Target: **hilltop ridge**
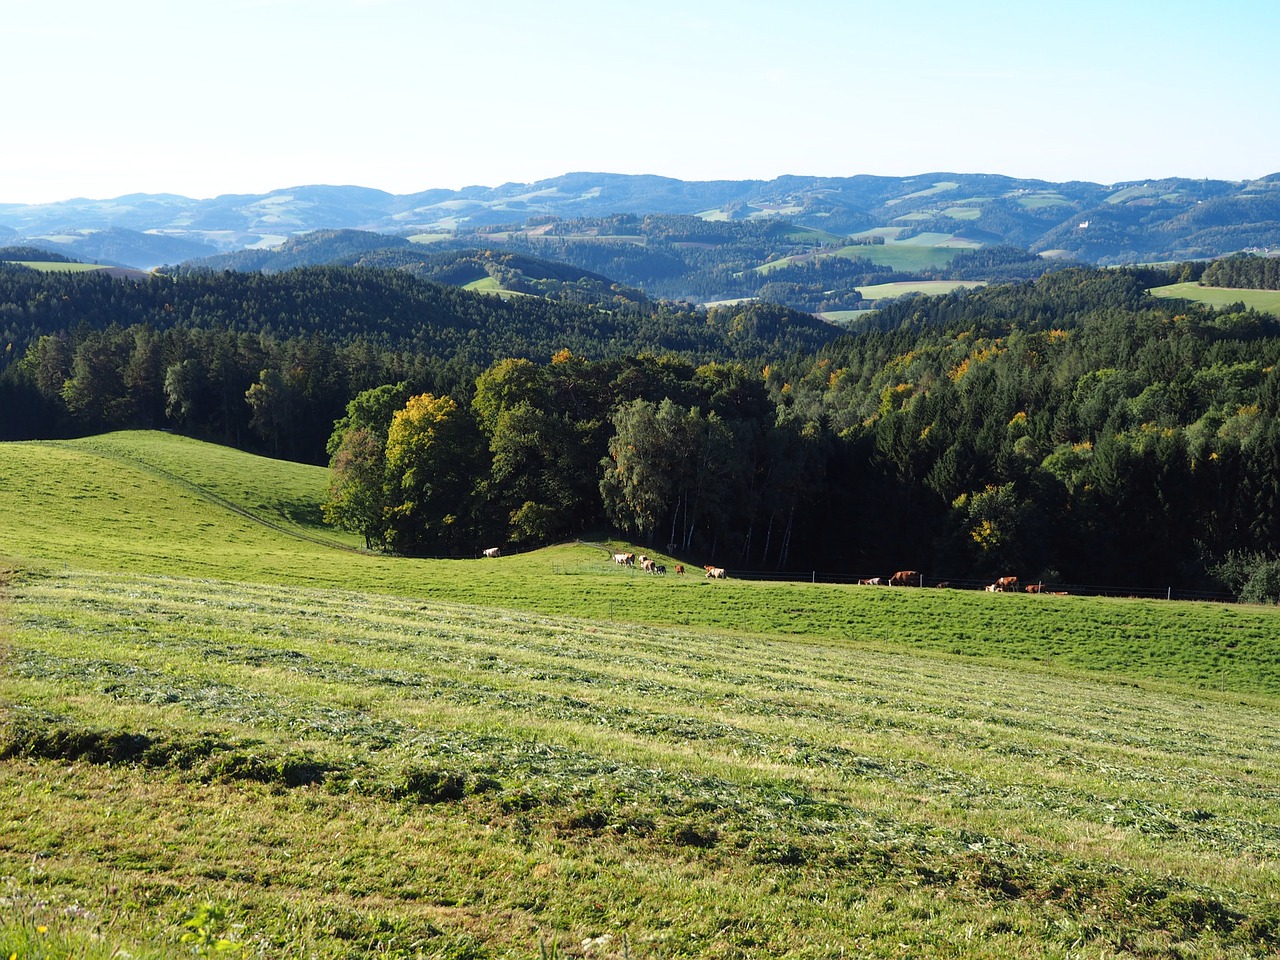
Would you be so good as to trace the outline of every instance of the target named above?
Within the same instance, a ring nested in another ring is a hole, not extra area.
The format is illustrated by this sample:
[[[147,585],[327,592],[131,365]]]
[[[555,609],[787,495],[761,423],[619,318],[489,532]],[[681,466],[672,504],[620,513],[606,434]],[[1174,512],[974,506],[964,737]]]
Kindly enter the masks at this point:
[[[47,245],[76,257],[90,257],[101,232],[112,234],[111,255],[122,265],[146,269],[192,257],[281,244],[291,236],[314,230],[351,228],[402,236],[480,231],[502,225],[525,225],[531,218],[663,214],[684,214],[719,220],[780,219],[847,237],[874,230],[901,239],[930,234],[951,235],[976,245],[1011,244],[1039,253],[1100,264],[1213,257],[1243,249],[1280,247],[1280,172],[1246,182],[1176,178],[1108,184],[1073,181],[1059,183],[991,174],[936,172],[905,176],[783,176],[770,180],[685,181],[660,176],[577,172],[535,182],[428,190],[401,196],[362,186],[307,185],[277,189],[264,194],[193,199],[170,194],[137,194],[105,200],[79,198],[47,204],[0,203],[0,232],[8,242]],[[174,248],[180,241],[191,245],[185,252]]]

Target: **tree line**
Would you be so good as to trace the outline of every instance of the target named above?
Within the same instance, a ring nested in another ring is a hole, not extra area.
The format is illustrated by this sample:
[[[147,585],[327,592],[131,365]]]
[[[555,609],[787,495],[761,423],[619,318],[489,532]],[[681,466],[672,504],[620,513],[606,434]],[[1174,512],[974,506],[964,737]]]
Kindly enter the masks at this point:
[[[400,271],[353,268],[304,268],[276,274],[192,272],[139,280],[117,280],[100,273],[59,273],[0,266],[0,440],[63,436],[124,427],[168,428],[258,452],[316,463],[326,462],[325,445],[333,423],[356,392],[403,379],[417,391],[466,393],[485,366],[503,357],[547,358],[563,348],[585,358],[661,352],[704,360],[809,351],[831,338],[833,328],[808,315],[760,303],[706,312],[676,305],[628,302],[615,311],[525,296],[506,300],[421,281]]]
[[[1216,260],[1207,265],[1199,281],[1206,286],[1275,290],[1280,289],[1280,257],[1241,254]]]
[[[871,575],[908,567],[947,577],[987,578],[1014,573],[1031,580],[1188,589],[1249,588],[1273,601],[1280,592],[1280,371],[1280,325],[1268,315],[1165,305],[1146,296],[1141,275],[1073,269],[1029,283],[903,302],[882,312],[875,327],[843,337],[808,358],[794,357],[756,369],[742,364],[692,364],[667,358],[591,361],[564,355],[548,365],[506,359],[482,372],[470,397],[408,396],[402,388],[382,388],[354,403],[330,440],[336,482],[330,516],[393,550],[463,553],[483,542],[533,544],[609,526],[656,547],[738,568],[836,570]]]
[[[479,545],[540,543],[610,529],[701,562],[746,569],[820,569],[872,576],[910,567],[937,576],[980,578],[1013,573],[1026,579],[1186,589],[1223,585],[1275,599],[1280,576],[1280,324],[1266,313],[1155,300],[1144,290],[1182,272],[1066,269],[1029,281],[893,302],[838,338],[819,340],[784,309],[762,304],[724,310],[569,317],[583,326],[538,327],[527,318],[568,309],[544,304],[525,315],[496,300],[438,288],[412,296],[460,303],[459,314],[398,312],[398,284],[418,281],[357,270],[199,276],[157,284],[1,269],[0,327],[9,345],[0,378],[0,422],[6,436],[50,436],[127,426],[161,426],[259,451],[333,465],[332,521],[363,532],[371,546],[408,553],[472,555]],[[647,322],[678,325],[671,339],[694,349],[676,352],[642,332]],[[413,326],[443,331],[415,341]]]

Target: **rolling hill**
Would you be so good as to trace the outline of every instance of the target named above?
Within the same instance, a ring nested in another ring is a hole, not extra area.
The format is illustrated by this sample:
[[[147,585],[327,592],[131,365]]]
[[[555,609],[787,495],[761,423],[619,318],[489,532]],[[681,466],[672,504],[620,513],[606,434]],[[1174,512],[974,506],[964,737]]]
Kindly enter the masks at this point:
[[[41,205],[0,204],[0,228],[13,231],[13,242],[64,242],[71,255],[90,260],[75,248],[92,236],[79,231],[128,230],[170,243],[180,239],[226,251],[280,244],[290,236],[320,229],[352,228],[401,236],[478,231],[554,218],[673,214],[725,221],[780,220],[843,237],[874,230],[890,231],[898,241],[933,234],[971,245],[1006,244],[1085,262],[1113,264],[1218,256],[1243,249],[1275,247],[1280,241],[1280,222],[1276,210],[1280,173],[1247,182],[1172,179],[1111,184],[1028,180],[996,175],[940,172],[912,176],[780,177],[770,181],[680,181],[671,178],[578,172],[538,182],[397,195],[355,186],[303,186],[249,196],[230,195],[203,200],[167,195],[135,195],[107,200],[79,199]],[[128,265],[145,267],[192,258],[139,247]]]
[[[504,294],[523,294],[587,304],[614,305],[624,302],[641,303],[647,298],[639,290],[627,288],[600,274],[565,263],[509,250],[489,248],[456,248],[451,244],[427,245],[370,231],[325,229],[290,238],[278,247],[226,253],[190,260],[166,273],[233,270],[274,273],[306,266],[346,266],[397,270],[430,282]]]
[[[261,955],[810,957],[844,949],[866,955],[937,957],[1272,956],[1280,940],[1278,899],[1276,610],[1219,605],[649,576],[612,564],[608,544],[577,543],[495,560],[431,561],[368,555],[317,538],[313,520],[326,473],[161,434],[132,432],[64,443],[0,444],[0,608],[5,650],[0,680],[0,859],[28,865],[6,879],[0,952],[33,955],[176,957],[205,942]]]

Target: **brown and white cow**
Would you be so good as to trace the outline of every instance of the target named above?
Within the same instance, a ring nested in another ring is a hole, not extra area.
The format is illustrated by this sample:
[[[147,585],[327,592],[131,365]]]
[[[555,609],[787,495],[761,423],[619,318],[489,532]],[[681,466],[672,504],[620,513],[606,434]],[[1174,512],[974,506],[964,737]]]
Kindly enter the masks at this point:
[[[1002,577],[998,577],[992,586],[994,592],[1007,592],[1012,591],[1016,592],[1018,588],[1018,578],[1015,576],[1006,576]]]
[[[724,568],[717,567],[709,565],[704,565],[707,578],[722,579],[726,579],[726,572]]]
[[[894,573],[889,580],[889,585],[911,585],[919,582],[920,578],[919,572],[914,570],[902,570]]]

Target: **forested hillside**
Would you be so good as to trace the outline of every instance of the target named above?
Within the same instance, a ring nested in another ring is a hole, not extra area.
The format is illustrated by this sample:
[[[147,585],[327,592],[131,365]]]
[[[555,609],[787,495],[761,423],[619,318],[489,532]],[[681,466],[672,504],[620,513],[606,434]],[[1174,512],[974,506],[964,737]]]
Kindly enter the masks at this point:
[[[129,426],[176,428],[202,437],[295,459],[321,461],[331,426],[355,392],[384,383],[404,381],[420,391],[469,392],[478,372],[500,358],[515,357],[545,361],[560,350],[592,359],[649,353],[678,355],[699,360],[760,358],[815,350],[839,331],[811,316],[760,303],[708,311],[632,302],[609,311],[534,297],[503,299],[421,281],[400,271],[350,268],[313,268],[276,274],[199,272],[119,281],[100,273],[42,272],[0,264],[0,410],[0,439],[52,436]]]
[[[309,266],[348,266],[401,271],[422,280],[502,294],[532,295],[554,300],[611,307],[644,301],[645,294],[585,268],[509,250],[470,246],[459,242],[424,244],[382,234],[353,230],[322,230],[292,238],[274,249],[246,250],[197,259],[163,270],[172,275],[224,270],[278,272]]]
[[[1015,573],[1026,581],[1198,590],[1223,586],[1272,602],[1280,593],[1280,325],[1272,315],[1153,299],[1145,289],[1186,274],[1178,266],[1166,271],[1064,270],[1027,282],[894,302],[836,340],[813,319],[761,304],[726,311],[590,310],[523,297],[510,302],[423,283],[398,272],[322,269],[277,274],[201,274],[144,282],[1,270],[0,323],[9,346],[0,383],[6,436],[31,436],[139,425],[165,427],[301,460],[331,456],[336,479],[330,517],[379,546],[410,553],[471,555],[478,543],[538,544],[611,526],[645,542],[742,570],[822,569],[875,576],[910,567],[936,580],[969,582]]]
[[[694,216],[619,216],[576,220],[537,219],[531,226],[469,231],[425,244],[360,230],[323,230],[292,238],[276,248],[241,251],[197,259],[163,270],[171,274],[225,270],[278,272],[305,266],[360,266],[399,270],[424,280],[506,294],[535,295],[550,299],[611,307],[648,298],[706,302],[752,298],[812,313],[871,308],[859,287],[896,282],[945,279],[987,281],[1029,279],[1073,264],[1062,258],[1047,259],[1011,246],[948,248],[886,246],[884,236],[868,237],[856,242],[825,232],[799,228],[787,220],[710,221]]]

